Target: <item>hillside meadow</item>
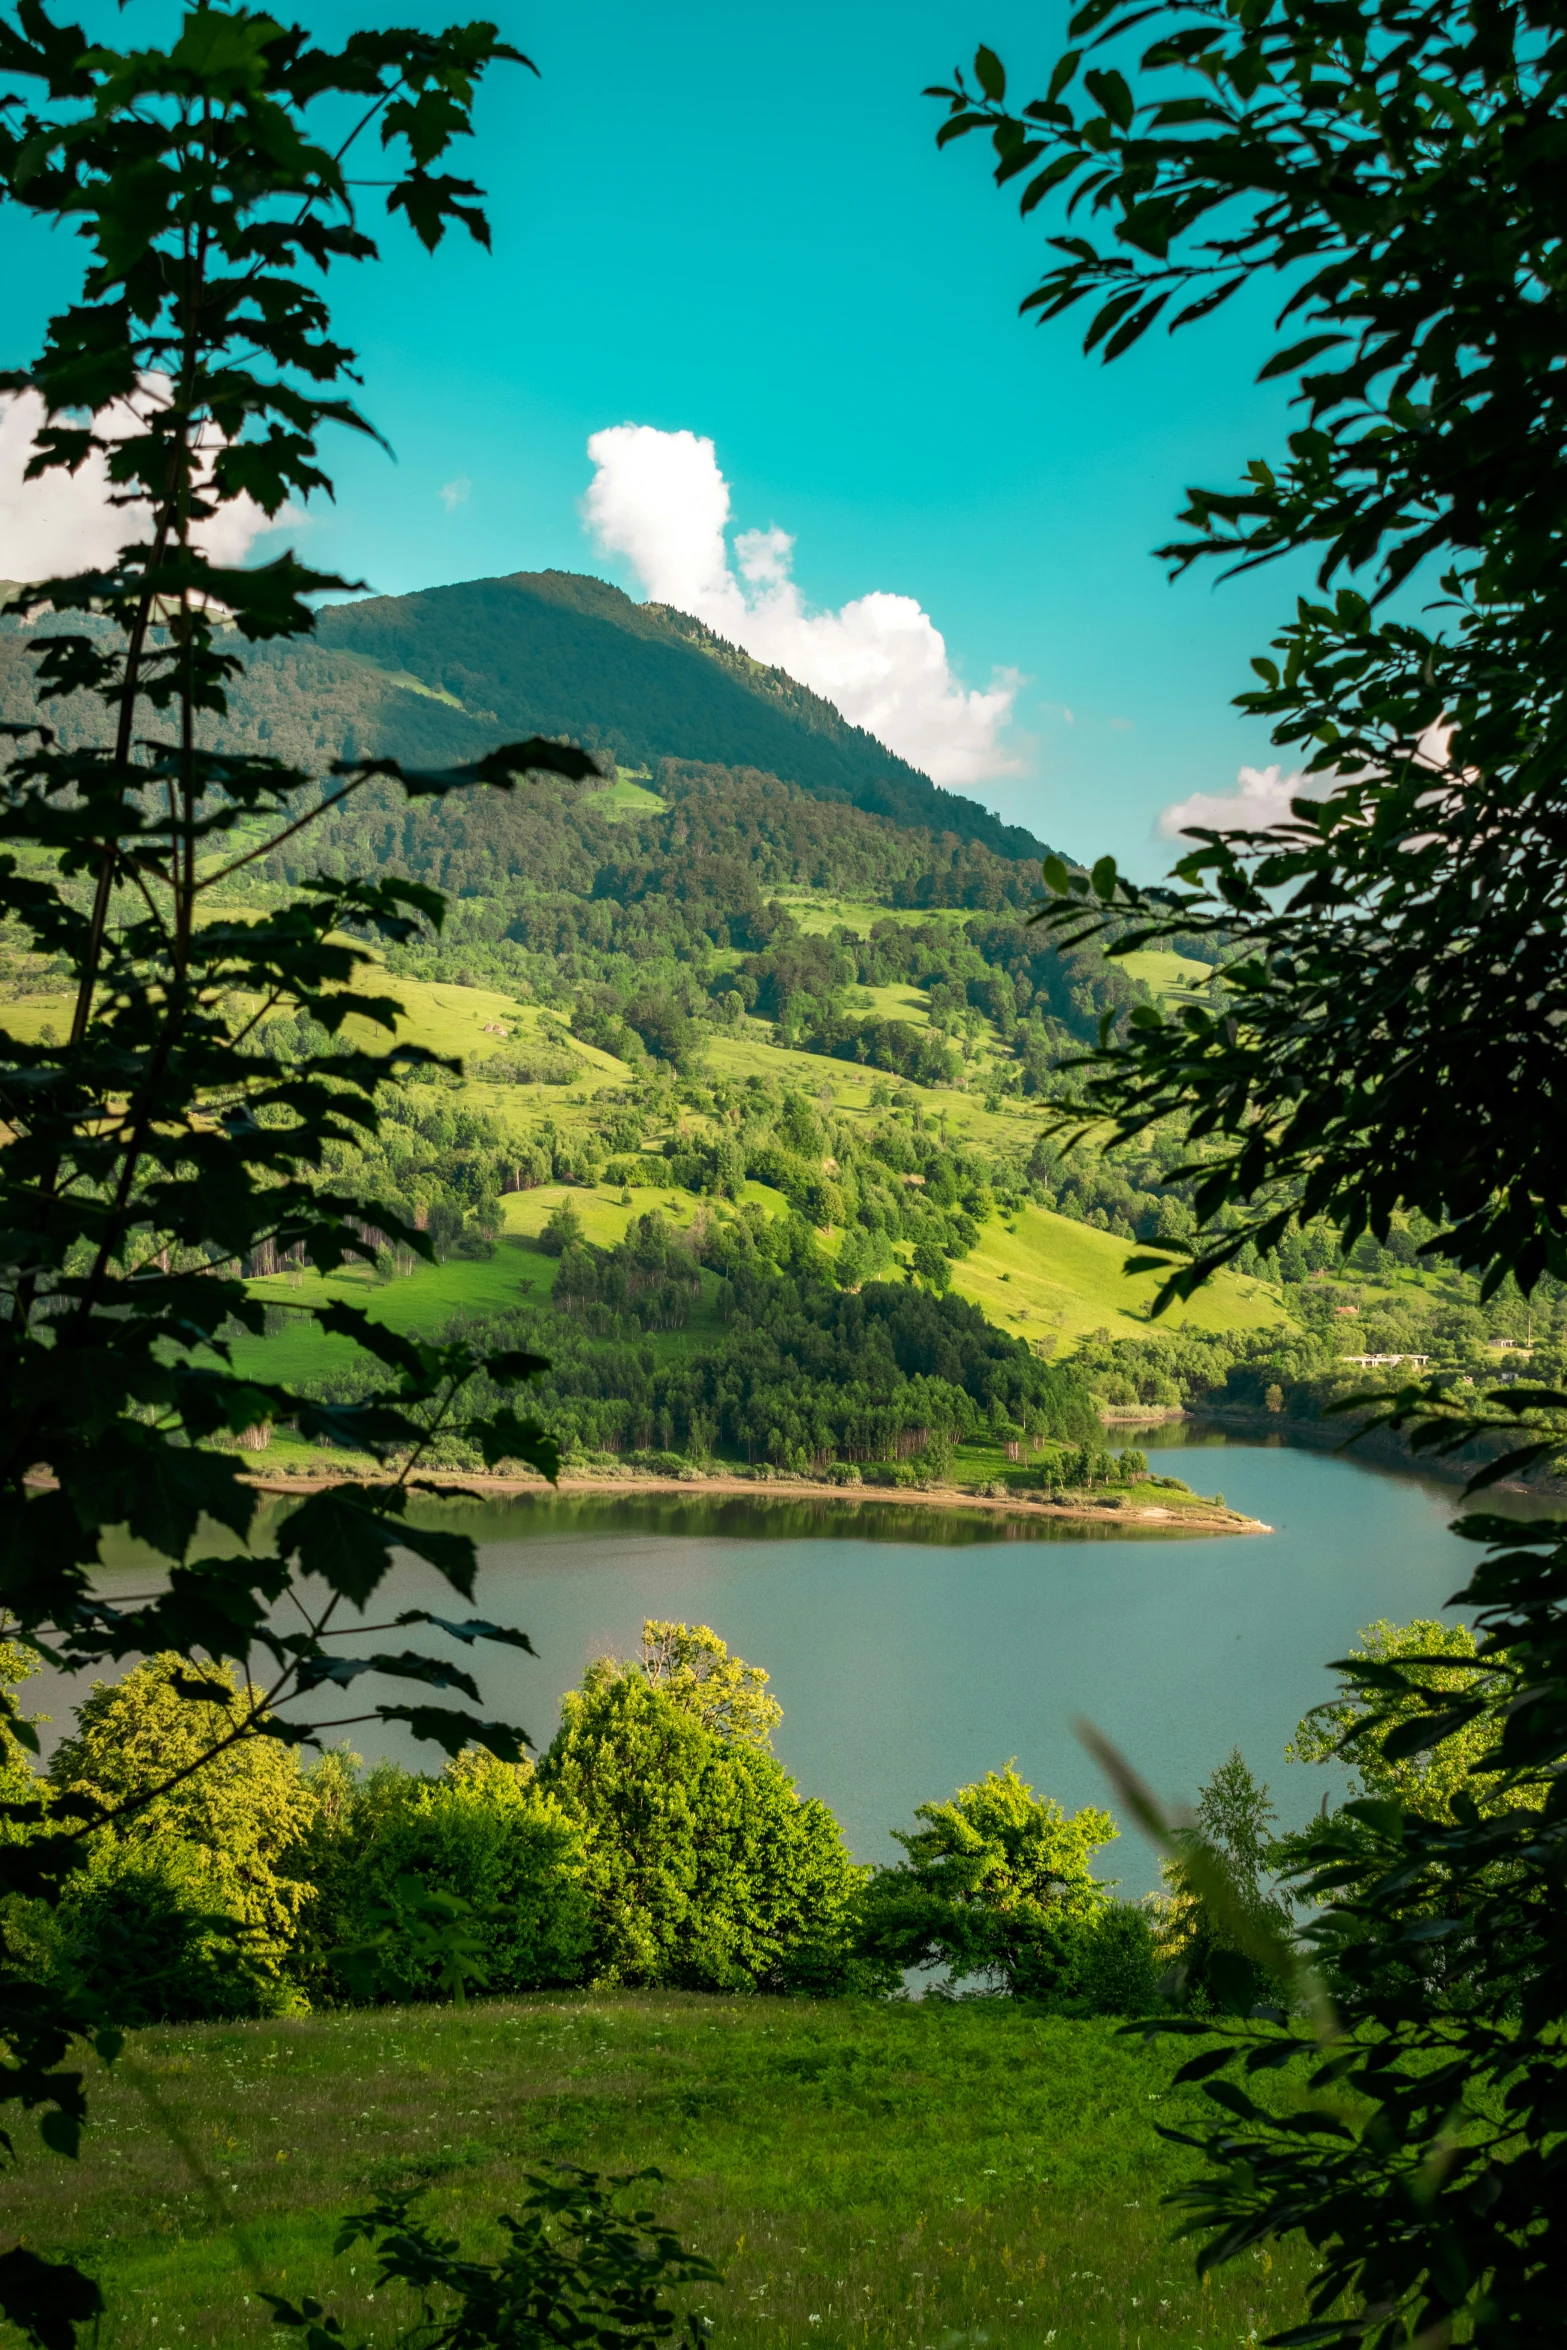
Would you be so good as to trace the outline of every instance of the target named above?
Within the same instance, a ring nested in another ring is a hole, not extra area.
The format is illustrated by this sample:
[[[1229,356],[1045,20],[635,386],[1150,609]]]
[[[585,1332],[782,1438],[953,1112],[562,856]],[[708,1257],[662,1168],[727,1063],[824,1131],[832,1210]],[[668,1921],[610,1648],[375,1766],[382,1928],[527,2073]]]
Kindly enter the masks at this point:
[[[318,2295],[369,2348],[393,2343],[419,2314],[403,2293],[374,2295],[364,2251],[333,2259],[337,2222],[388,2186],[426,2189],[430,2216],[474,2253],[496,2248],[495,2216],[518,2205],[529,2173],[562,2161],[609,2173],[657,2166],[666,2182],[645,2191],[687,2244],[711,2257],[725,2280],[690,2297],[735,2350],[946,2350],[991,2344],[1026,2350],[1230,2350],[1300,2319],[1305,2265],[1294,2251],[1247,2257],[1201,2285],[1161,2203],[1186,2160],[1154,2128],[1198,2119],[1199,2093],[1171,2087],[1178,2049],[1119,2034],[1112,2023],[1042,2017],[1008,2001],[822,2002],[665,1994],[571,1995],[145,2031],[134,2036],[124,2063],[91,2083],[94,2120],[73,2167],[24,2144],[13,2196],[27,2238],[83,2257],[107,2292],[97,2350],[232,2350],[273,2337],[258,2290]]]
[[[386,1281],[365,1267],[327,1278],[299,1271],[257,1280],[256,1295],[284,1309],[346,1297],[400,1333],[435,1336],[457,1316],[485,1318],[521,1305],[547,1306],[556,1263],[535,1245],[550,1215],[569,1197],[589,1242],[606,1249],[623,1241],[636,1218],[655,1208],[678,1234],[714,1215],[721,1224],[734,1211],[672,1183],[628,1192],[613,1183],[544,1183],[503,1197],[499,1243],[488,1260],[459,1257]],[[566,1031],[560,1021],[495,989],[370,972],[364,981],[401,1001],[398,1039],[462,1061],[465,1073],[459,1099],[523,1145],[545,1127],[564,1135],[591,1130],[599,1095],[615,1093],[634,1077],[623,1061]],[[952,1265],[952,1291],[979,1306],[993,1324],[1050,1356],[1066,1355],[1088,1335],[1132,1337],[1147,1331],[1158,1275],[1126,1275],[1127,1241],[1030,1201],[983,1224],[977,1246]],[[718,1078],[765,1077],[830,1101],[835,1115],[869,1131],[881,1118],[887,1083],[878,1071],[773,1044],[767,1023],[752,1019],[739,1034],[714,1033],[706,1047],[709,1066]],[[1038,1110],[905,1081],[899,1092],[956,1143],[1002,1156],[1038,1129]],[[235,1363],[257,1379],[317,1379],[351,1362],[353,1345],[284,1315],[265,1339],[239,1340]],[[1161,1319],[1164,1330],[1259,1332],[1280,1323],[1277,1291],[1261,1280],[1225,1274]],[[567,1084],[496,1082],[485,1076],[485,1063],[520,1046],[567,1057],[575,1072]],[[703,1272],[703,1300],[684,1329],[651,1338],[659,1360],[720,1342],[712,1275]],[[64,1026],[66,999],[36,994],[7,1006],[7,1022],[23,1037]],[[900,985],[871,991],[877,1013],[925,1021],[918,991]],[[747,1180],[735,1204],[782,1218],[789,1203],[767,1184]],[[301,1465],[311,1450],[281,1431],[257,1465],[275,1470]],[[996,1465],[977,1447],[956,1465],[958,1483],[983,1483]],[[800,907],[823,918],[875,912],[843,900]],[[348,1025],[353,1042],[374,1047],[385,1032],[355,1017]],[[834,1259],[846,1236],[827,1227],[818,1236],[825,1255]]]
[[[545,1185],[505,1197],[505,1232],[488,1261],[456,1259],[387,1281],[365,1267],[326,1277],[307,1272],[262,1277],[251,1286],[264,1301],[287,1309],[344,1297],[405,1335],[435,1335],[459,1314],[482,1318],[526,1303],[546,1307],[557,1263],[534,1244],[552,1212],[569,1198],[589,1241],[606,1248],[621,1241],[636,1218],[655,1207],[681,1230],[711,1210],[680,1188],[632,1193],[629,1204],[615,1188]],[[1027,1206],[1009,1227],[990,1225],[974,1255],[956,1268],[953,1291],[981,1306],[990,1320],[1014,1334],[1067,1348],[1101,1327],[1126,1336],[1145,1329],[1157,1275],[1125,1275],[1126,1243],[1050,1212]],[[237,1366],[255,1377],[315,1378],[356,1353],[349,1340],[325,1335],[301,1316],[293,1329],[234,1343]],[[1227,1280],[1165,1317],[1163,1327],[1215,1330],[1267,1328],[1278,1313],[1263,1285]],[[709,1304],[714,1280],[704,1273],[704,1305],[681,1332],[654,1335],[654,1352],[683,1351],[720,1333]],[[784,1202],[763,1185],[748,1183],[744,1191],[770,1214],[783,1214]]]

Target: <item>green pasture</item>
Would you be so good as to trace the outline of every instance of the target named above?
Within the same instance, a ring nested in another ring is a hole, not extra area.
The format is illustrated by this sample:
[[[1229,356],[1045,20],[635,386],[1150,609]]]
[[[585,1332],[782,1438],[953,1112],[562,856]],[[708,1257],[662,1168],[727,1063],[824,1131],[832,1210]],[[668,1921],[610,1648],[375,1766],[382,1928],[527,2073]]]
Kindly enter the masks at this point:
[[[31,994],[11,999],[0,1006],[0,1027],[24,1042],[39,1042],[45,1027],[52,1028],[57,1038],[63,1041],[68,1036],[74,1009],[74,997],[67,992],[47,994]]]
[[[1054,1342],[1063,1352],[1083,1336],[1104,1326],[1119,1337],[1147,1331],[1149,1309],[1160,1282],[1158,1274],[1127,1275],[1123,1267],[1138,1245],[1030,1204],[1006,1221],[996,1217],[983,1225],[978,1248],[953,1266],[953,1289],[980,1306],[990,1320],[1017,1337]],[[1264,1328],[1284,1318],[1276,1293],[1263,1283],[1221,1272],[1213,1277],[1190,1303],[1169,1308],[1158,1327],[1220,1330]]]
[[[581,1083],[591,1092],[607,1082],[623,1082],[627,1072],[619,1060],[565,1033],[564,1024],[550,1021],[536,1006],[521,1004],[504,992],[449,982],[424,982],[370,968],[361,975],[361,993],[385,993],[402,1004],[396,1038],[464,1061],[470,1067],[524,1045],[561,1052],[581,1063]],[[484,1089],[499,1094],[559,1102],[565,1087],[504,1085]],[[386,1031],[351,1016],[346,1031],[355,1042],[373,1048],[386,1042]]]
[[[1131,976],[1144,982],[1158,996],[1174,1004],[1202,999],[1214,973],[1209,965],[1168,950],[1148,948],[1117,958],[1120,967]]]
[[[586,804],[608,821],[617,822],[644,815],[656,815],[665,812],[668,804],[662,797],[628,773],[622,771],[613,783],[588,795]]]
[[[234,1362],[243,1375],[281,1381],[317,1378],[355,1359],[359,1351],[348,1338],[323,1334],[299,1309],[339,1301],[360,1307],[384,1326],[405,1335],[434,1336],[460,1313],[487,1318],[530,1302],[546,1303],[555,1263],[519,1240],[504,1238],[488,1260],[455,1258],[442,1265],[419,1264],[411,1274],[383,1279],[370,1267],[352,1267],[328,1276],[305,1270],[256,1279],[250,1293],[289,1316],[282,1329],[264,1338],[240,1338],[234,1342]]]
[[[866,1019],[894,1020],[911,1027],[928,1028],[930,1024],[928,995],[902,982],[878,986],[866,986],[856,990],[856,999],[870,998],[869,1008],[861,1016]]]
[[[1170,2078],[1191,2047],[1118,2038],[1114,2023],[1049,2020],[1003,2001],[860,2003],[574,1993],[453,2008],[384,2009],[264,2023],[163,2028],[134,2035],[123,2064],[89,2079],[92,2120],[76,2164],[46,2155],[27,2132],[12,2186],[15,2225],[38,2251],[74,2255],[101,2281],[108,2307],[95,2350],[239,2350],[275,2339],[260,2291],[317,2296],[342,2318],[350,2341],[391,2346],[419,2315],[399,2291],[375,2295],[364,2249],[332,2257],[338,2220],[388,2186],[425,2188],[428,2216],[478,2254],[497,2248],[496,2215],[517,2208],[529,2174],[561,2160],[612,2173],[657,2165],[666,2183],[642,2191],[725,2279],[692,2295],[712,2323],[715,2350],[922,2350],[980,2344],[1037,2350],[1231,2350],[1301,2320],[1306,2264],[1297,2252],[1250,2254],[1201,2287],[1160,2203],[1190,2159],[1158,2138],[1154,2125],[1198,2121],[1205,2101]]]
[[[889,921],[905,926],[935,923],[963,923],[973,918],[971,909],[894,909],[872,902],[820,892],[785,889],[776,892],[777,902],[786,908],[805,934],[824,935],[837,928],[847,928],[860,937],[868,936],[875,924]]]

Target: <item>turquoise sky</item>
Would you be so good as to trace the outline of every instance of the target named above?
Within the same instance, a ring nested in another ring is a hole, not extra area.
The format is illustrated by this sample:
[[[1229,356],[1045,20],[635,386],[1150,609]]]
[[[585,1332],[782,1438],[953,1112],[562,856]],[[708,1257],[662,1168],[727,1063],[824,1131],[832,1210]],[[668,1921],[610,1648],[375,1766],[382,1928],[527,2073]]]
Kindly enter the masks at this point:
[[[771,11],[676,0],[661,8],[582,0],[572,7],[501,18],[544,76],[507,75],[484,102],[473,172],[490,189],[495,255],[452,244],[431,262],[394,230],[382,266],[348,277],[337,295],[340,324],[365,354],[367,407],[395,445],[397,463],[356,448],[340,451],[340,504],[310,526],[302,545],[387,591],[547,564],[635,579],[592,548],[581,523],[589,433],[627,421],[712,437],[741,528],[779,526],[795,536],[794,575],[810,604],[832,608],[876,588],[919,598],[967,685],[986,686],[996,666],[1022,672],[1011,747],[1020,769],[975,793],[1078,855],[1110,849],[1145,875],[1169,861],[1154,831],[1161,808],[1192,793],[1232,790],[1238,767],[1270,760],[1266,738],[1227,707],[1299,583],[1277,572],[1221,588],[1202,577],[1171,587],[1148,551],[1168,532],[1184,482],[1224,482],[1282,439],[1282,397],[1253,383],[1268,324],[1260,302],[1171,341],[1159,334],[1109,371],[1082,357],[1071,326],[1039,331],[1016,316],[1044,240],[990,184],[977,143],[936,155],[937,108],[919,94],[985,38],[1004,54],[1016,86],[1042,84],[1061,41],[1066,11],[985,0],[795,0]],[[5,230],[12,298],[2,357],[10,361],[66,286],[63,253]],[[449,512],[440,491],[470,485]],[[136,5],[116,36],[135,37]]]

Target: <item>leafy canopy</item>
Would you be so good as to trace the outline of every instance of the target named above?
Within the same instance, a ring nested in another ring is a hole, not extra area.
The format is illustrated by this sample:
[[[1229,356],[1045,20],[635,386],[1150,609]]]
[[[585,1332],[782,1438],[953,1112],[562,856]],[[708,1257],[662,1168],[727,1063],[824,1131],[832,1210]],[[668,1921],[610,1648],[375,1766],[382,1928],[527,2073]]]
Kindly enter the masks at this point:
[[[245,1278],[258,1256],[293,1249],[328,1271],[387,1242],[429,1255],[427,1235],[321,1179],[332,1151],[376,1134],[378,1088],[426,1055],[348,1044],[349,984],[380,942],[408,941],[443,918],[437,893],[397,879],[319,879],[256,920],[235,917],[224,882],[377,777],[425,798],[594,770],[586,754],[539,740],[501,746],[461,768],[405,774],[394,762],[339,762],[324,781],[285,761],[204,748],[249,645],[309,635],[319,594],[351,585],[282,555],[248,570],[221,560],[222,518],[242,498],[268,516],[331,487],[318,447],[324,429],[371,430],[351,397],[356,355],[333,336],[324,287],[338,265],[374,258],[349,170],[359,140],[379,140],[387,208],[434,250],[452,223],[488,242],[478,188],[443,168],[494,65],[526,62],[486,24],[352,34],[336,49],[247,6],[190,8],[165,46],[101,46],[33,0],[0,15],[0,192],[41,224],[73,233],[82,271],[32,363],[0,373],[0,391],[34,395],[44,414],[29,472],[38,478],[101,455],[125,517],[126,543],[105,567],[25,586],[7,609],[30,629],[40,717],[0,730],[0,913],[71,972],[75,1014],[63,1045],[0,1037],[0,1606],[21,1644],[65,1669],[171,1654],[163,1689],[190,1717],[140,1778],[108,1768],[55,1796],[8,1802],[0,1891],[54,1904],[98,1839],[256,1738],[297,1742],[314,1733],[287,1705],[321,1690],[353,1693],[345,1720],[389,1720],[454,1752],[473,1740],[518,1755],[520,1733],[477,1716],[474,1676],[453,1658],[375,1639],[436,1618],[363,1619],[397,1546],[412,1549],[466,1597],[476,1573],[472,1542],[407,1514],[430,1444],[460,1430],[487,1461],[512,1457],[554,1474],[554,1446],[502,1396],[539,1366],[517,1349],[484,1360],[489,1408],[469,1403],[481,1349],[400,1340],[344,1304],[311,1310],[381,1364],[381,1392],[340,1408],[234,1372],[229,1334],[263,1326]],[[51,1987],[0,1902],[0,2092],[41,2113],[46,2142],[71,2153],[86,2109],[81,2074],[61,2067],[82,2035],[112,2056],[118,2041],[102,2002]],[[258,1506],[233,1441],[258,1421],[286,1421],[380,1457],[386,1474],[317,1491],[286,1519],[268,1556],[244,1548]],[[91,2280],[19,2246],[0,2255],[0,2311],[46,2350],[64,2350],[100,2301]],[[102,1534],[120,1525],[173,1565],[163,1590],[119,1605],[97,1592]],[[97,697],[106,739],[70,748],[46,720],[52,702],[71,693]],[[461,1647],[524,1636],[473,1617],[441,1626]],[[376,993],[352,997],[354,1013],[395,1037],[396,1002]],[[274,1049],[264,1027],[276,1013],[297,1047]],[[34,1736],[5,1698],[12,1735]]]
[[[1481,1271],[1485,1293],[1567,1269],[1567,1188],[1557,1136],[1567,1078],[1567,709],[1561,700],[1564,377],[1567,20],[1556,1],[1407,8],[1401,0],[1087,1],[1042,95],[1016,107],[992,50],[945,92],[944,140],[985,130],[1026,214],[1052,206],[1051,261],[1024,307],[1048,319],[1089,303],[1085,346],[1115,360],[1160,320],[1188,327],[1260,277],[1280,281],[1279,341],[1262,373],[1291,381],[1300,418],[1281,463],[1253,460],[1237,488],[1191,490],[1170,561],[1247,568],[1309,554],[1318,572],[1240,701],[1306,769],[1289,821],[1262,832],[1198,829],[1167,890],[1137,889],[1104,857],[1086,874],[1046,860],[1050,932],[1122,954],[1193,933],[1225,946],[1214,1003],[1138,1008],[1084,1062],[1085,1106],[1122,1145],[1175,1118],[1193,1138],[1195,1235],[1164,1258],[1166,1303],[1239,1254],[1320,1217],[1385,1243],[1397,1211],[1427,1220],[1423,1251]],[[1288,1863],[1289,1891],[1307,1906],[1306,1961],[1267,1912],[1237,1899],[1239,1845],[1173,1836],[1123,1767],[1126,1792],[1283,2005],[1257,2010],[1184,2068],[1216,2106],[1199,2173],[1177,2192],[1207,2267],[1299,2230],[1320,2256],[1307,2321],[1276,2339],[1297,2345],[1546,2339],[1560,2326],[1567,2004],[1567,1527],[1472,1517],[1456,1529],[1489,1551],[1455,1601],[1477,1611],[1475,1649],[1343,1659],[1354,1714],[1342,1742],[1383,1784],[1316,1825]],[[1486,1425],[1521,1435],[1470,1487],[1561,1451],[1567,1395],[1520,1385],[1483,1399],[1427,1385],[1383,1400],[1382,1417],[1447,1448]],[[1292,2073],[1285,2095],[1254,2096],[1248,2078]]]
[[[539,1786],[582,1835],[581,1883],[595,1922],[590,1976],[602,1985],[660,1985],[705,1990],[839,1986],[850,1961],[857,1897],[869,1872],[852,1863],[833,1815],[818,1799],[802,1798],[768,1744],[781,1711],[760,1686],[766,1676],[731,1657],[707,1629],[649,1622],[646,1664],[599,1659],[563,1701],[561,1727],[539,1770]]]
[[[1132,10],[1090,0],[1043,96],[1015,108],[990,51],[950,90],[943,139],[988,130],[1001,183],[1022,179],[1022,210],[1053,206],[1052,260],[1024,307],[1047,319],[1089,304],[1086,347],[1114,360],[1159,319],[1184,327],[1268,274],[1281,281],[1280,341],[1261,372],[1294,382],[1301,419],[1282,464],[1254,460],[1239,488],[1191,490],[1171,562],[1249,568],[1302,552],[1317,558],[1319,593],[1301,600],[1239,705],[1304,760],[1305,781],[1289,822],[1264,833],[1195,828],[1173,892],[1136,889],[1103,858],[1088,876],[1048,863],[1054,935],[1075,941],[1115,923],[1117,954],[1190,932],[1233,935],[1220,1005],[1134,1011],[1130,1036],[1094,1056],[1086,1098],[1124,1139],[1179,1113],[1203,1147],[1200,1222],[1228,1203],[1247,1210],[1170,1277],[1176,1296],[1251,1241],[1272,1246],[1298,1211],[1385,1236],[1395,1207],[1419,1208],[1439,1229],[1427,1248],[1522,1283],[1567,1269],[1567,1199],[1553,1133],[1567,1080],[1563,795],[1567,718],[1561,695],[1564,382],[1555,363],[1567,301],[1560,228],[1567,143],[1567,31],[1554,7],[1405,8],[1399,0],[1278,0],[1236,11],[1194,0]],[[1437,627],[1415,608],[1415,593],[1437,597]]]

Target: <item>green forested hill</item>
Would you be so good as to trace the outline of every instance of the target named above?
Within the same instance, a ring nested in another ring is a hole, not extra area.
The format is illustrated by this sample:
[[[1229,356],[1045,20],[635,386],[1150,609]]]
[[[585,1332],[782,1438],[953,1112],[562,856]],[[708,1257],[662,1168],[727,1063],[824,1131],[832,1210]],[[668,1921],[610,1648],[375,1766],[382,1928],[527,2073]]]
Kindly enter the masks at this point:
[[[1007,863],[1038,860],[1043,845],[961,795],[943,790],[783,672],[758,664],[686,615],[634,601],[603,581],[560,571],[470,582],[328,608],[309,644],[251,647],[230,693],[230,716],[213,738],[223,747],[264,750],[309,770],[343,757],[382,755],[411,764],[454,763],[531,734],[572,738],[630,768],[650,769],[664,759],[773,775],[809,796],[884,818],[894,825],[984,849]],[[24,723],[35,716],[31,631],[0,621],[0,719]],[[102,729],[101,708],[80,698],[48,713],[68,743],[94,740]]]
[[[818,797],[842,800],[902,824],[981,843],[1007,858],[1038,858],[1042,844],[960,795],[942,790],[783,672],[758,664],[692,619],[661,606],[640,605],[599,579],[551,571],[472,582],[336,607],[322,616],[318,639],[324,651],[349,651],[448,700],[453,716],[470,715],[492,736],[565,735],[611,751],[621,765],[650,766],[661,757],[768,772]]]

